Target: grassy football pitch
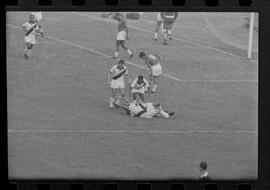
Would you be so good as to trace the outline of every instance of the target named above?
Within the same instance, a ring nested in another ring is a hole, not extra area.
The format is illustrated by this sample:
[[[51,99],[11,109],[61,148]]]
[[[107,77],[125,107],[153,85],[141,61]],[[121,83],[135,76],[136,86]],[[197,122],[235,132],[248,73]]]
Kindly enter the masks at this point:
[[[130,39],[127,44],[136,56],[126,65],[129,70],[129,76],[132,80],[139,74],[148,75],[144,64],[137,56],[140,51],[153,52],[161,55],[164,61],[162,75],[157,93],[146,97],[148,102],[160,102],[168,109],[176,113],[176,118],[172,120],[157,118],[149,120],[129,117],[122,110],[108,108],[110,90],[107,81],[108,70],[117,62],[111,58],[114,52],[117,26],[115,21],[100,17],[100,13],[52,12],[43,12],[44,19],[42,24],[45,32],[45,38],[39,37],[28,61],[23,58],[25,47],[23,33],[20,26],[28,20],[29,12],[8,12],[7,17],[7,73],[8,119],[8,144],[9,174],[11,179],[49,179],[53,178],[84,179],[116,178],[121,179],[199,179],[198,163],[205,160],[208,164],[210,176],[215,179],[253,179],[257,177],[258,128],[257,124],[258,90],[258,67],[256,50],[253,56],[255,60],[245,59],[246,51],[240,48],[246,43],[245,30],[239,37],[230,35],[226,40],[219,40],[207,26],[203,16],[199,13],[182,13],[176,22],[173,31],[174,38],[167,47],[162,45],[162,37],[157,41],[153,41],[153,31],[155,27],[155,13],[145,13],[142,19],[136,21],[128,20]],[[218,29],[226,32],[230,28],[220,28],[218,19],[222,19],[222,13],[217,17],[209,16],[208,21]],[[237,19],[229,19],[226,23],[229,27],[241,28],[241,23],[238,25],[228,24]],[[121,51],[120,56],[127,60],[126,52]],[[240,44],[236,47],[228,41]]]

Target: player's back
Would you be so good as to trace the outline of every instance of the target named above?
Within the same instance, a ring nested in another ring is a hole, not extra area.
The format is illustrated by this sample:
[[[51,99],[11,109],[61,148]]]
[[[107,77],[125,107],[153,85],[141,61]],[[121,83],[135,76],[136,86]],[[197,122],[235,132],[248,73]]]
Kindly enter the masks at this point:
[[[160,59],[158,55],[149,54],[147,57],[147,63],[151,65],[149,66],[153,66],[156,65],[160,63]]]

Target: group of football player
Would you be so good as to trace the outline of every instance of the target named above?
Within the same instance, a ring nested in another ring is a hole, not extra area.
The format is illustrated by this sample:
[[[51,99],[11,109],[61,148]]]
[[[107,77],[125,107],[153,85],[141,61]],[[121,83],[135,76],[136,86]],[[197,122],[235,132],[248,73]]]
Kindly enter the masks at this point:
[[[109,102],[109,108],[120,107],[126,110],[128,114],[137,117],[152,118],[160,115],[168,119],[170,118],[174,118],[174,113],[165,111],[160,104],[146,103],[144,97],[145,93],[156,93],[159,78],[162,73],[162,68],[161,64],[162,60],[160,56],[156,54],[151,54],[143,52],[139,53],[138,57],[144,61],[149,71],[149,75],[150,85],[143,75],[139,75],[133,82],[127,80],[128,70],[125,65],[126,61],[122,59],[119,59],[120,46],[128,53],[130,60],[134,56],[133,52],[126,45],[125,41],[129,39],[127,22],[124,15],[120,13],[112,13],[112,18],[118,21],[118,30],[116,38],[116,49],[113,58],[118,60],[117,65],[113,66],[109,72],[108,80],[111,90],[111,96]],[[43,28],[41,27],[42,13],[40,12],[32,12],[30,15],[29,20],[22,25],[26,46],[24,55],[25,59],[29,58],[32,49],[36,42],[36,36],[38,35],[43,36]],[[171,38],[171,30],[174,22],[177,17],[177,13],[171,12],[166,12],[162,13],[158,13],[157,20],[157,27],[156,27],[154,39],[157,40],[159,28],[162,28],[162,32],[164,36],[164,44],[168,44],[168,42]],[[128,100],[125,95],[126,89],[126,84],[129,84],[128,88],[132,96],[132,101]]]
[[[158,116],[162,116],[165,118],[170,119],[174,118],[174,113],[172,112],[165,111],[161,104],[149,103],[145,102],[145,98],[144,97],[145,93],[155,93],[157,89],[158,84],[158,80],[162,72],[162,65],[161,67],[162,60],[160,56],[156,54],[149,54],[142,51],[139,53],[138,57],[144,61],[147,66],[149,73],[150,85],[143,75],[140,75],[131,82],[131,85],[127,77],[128,73],[128,69],[125,65],[126,61],[118,58],[119,54],[120,46],[128,53],[130,60],[134,55],[131,50],[126,46],[125,41],[129,39],[127,23],[123,14],[119,13],[114,13],[112,18],[118,21],[118,30],[116,38],[116,50],[113,57],[118,60],[118,64],[113,66],[109,72],[108,77],[108,82],[110,86],[111,90],[111,96],[109,102],[109,108],[119,107],[125,109],[129,115],[136,117],[151,118]],[[177,13],[167,12],[169,13],[158,13],[157,20],[157,27],[156,27],[154,39],[157,40],[158,34],[159,29],[162,28],[162,32],[164,36],[164,46],[172,38],[171,33],[172,26],[174,22],[177,17]],[[127,87],[132,95],[132,101],[128,100],[125,95],[126,91],[126,83],[129,86]]]

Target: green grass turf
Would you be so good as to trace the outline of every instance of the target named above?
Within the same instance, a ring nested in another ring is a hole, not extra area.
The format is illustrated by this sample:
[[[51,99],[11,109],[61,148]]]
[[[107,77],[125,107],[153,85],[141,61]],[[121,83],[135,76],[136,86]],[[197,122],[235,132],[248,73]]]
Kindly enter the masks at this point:
[[[91,178],[146,179],[168,179],[175,178],[198,179],[198,163],[203,160],[208,163],[210,176],[215,179],[253,179],[257,177],[257,89],[258,65],[246,59],[227,55],[198,46],[175,40],[171,41],[169,46],[162,46],[162,41],[154,42],[152,34],[134,29],[130,29],[130,40],[127,45],[137,54],[141,50],[159,53],[165,61],[163,68],[163,72],[180,80],[176,80],[162,75],[157,93],[145,98],[149,101],[159,102],[176,113],[176,120],[157,119],[149,120],[128,117],[122,110],[109,110],[108,105],[110,90],[107,83],[107,72],[115,64],[115,60],[77,47],[75,44],[94,49],[112,57],[114,51],[115,37],[117,26],[111,23],[93,19],[73,13],[49,13],[45,12],[43,25],[46,34],[55,38],[72,42],[74,45],[59,42],[48,38],[39,39],[29,60],[23,59],[24,43],[23,34],[19,29],[7,25],[7,70],[8,104],[8,138],[9,172],[11,178],[52,178],[87,179]],[[7,13],[7,23],[19,26],[26,21],[29,13]],[[130,80],[140,74],[147,76],[147,71],[128,64]],[[129,21],[129,24],[148,30],[154,30],[154,26],[138,21]],[[189,13],[191,21],[197,23],[197,33],[203,24],[197,20],[198,15]],[[211,38],[211,34],[204,30],[200,30],[206,41]],[[142,61],[135,57],[131,62],[140,66],[145,66]],[[218,42],[214,46],[230,52],[231,48],[226,45],[219,46]],[[91,16],[99,16],[99,13],[84,13]],[[127,58],[126,52],[121,51],[121,57]],[[174,35],[182,35],[183,33],[175,31]],[[188,27],[185,35],[189,36]]]

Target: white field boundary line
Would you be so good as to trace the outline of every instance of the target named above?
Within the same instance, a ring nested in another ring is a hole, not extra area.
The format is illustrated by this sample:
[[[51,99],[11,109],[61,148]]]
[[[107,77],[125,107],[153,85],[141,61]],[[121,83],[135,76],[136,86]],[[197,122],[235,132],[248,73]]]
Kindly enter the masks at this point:
[[[49,35],[45,35],[43,36],[49,39],[54,40],[56,40],[55,41],[70,45],[71,46],[86,50],[88,51],[104,57],[112,59],[112,56],[108,55],[98,51],[91,48],[86,47],[69,41],[63,40]],[[175,80],[179,82],[241,82],[254,83],[258,83],[258,81],[256,80],[188,80],[180,79],[165,73],[162,74],[162,75],[168,78]],[[127,64],[146,70],[148,70],[148,68],[135,64],[129,61],[126,61]],[[8,24],[6,25],[8,26],[20,29],[21,27],[16,25]]]
[[[242,50],[248,51],[246,50],[249,48],[243,45],[237,44],[231,41],[227,40],[226,40],[224,36],[218,33],[218,31],[214,28],[213,24],[211,24],[205,13],[203,13],[201,14],[204,19],[206,26],[207,29],[211,32],[213,36],[221,41],[226,44],[233,46]],[[258,50],[256,49],[251,50],[256,53],[258,53]],[[243,36],[246,37],[247,37],[247,42],[248,40],[248,36]]]
[[[241,47],[237,45],[232,42],[230,42],[226,41],[223,37],[219,35],[215,32],[210,29],[212,28],[207,28],[207,25],[211,26],[209,25],[211,25],[208,20],[205,16],[205,14],[201,14],[204,16],[204,19],[206,23],[206,27],[216,38],[220,40],[224,43],[229,45],[234,46],[242,50],[244,50],[248,49],[243,46],[241,46]],[[140,20],[144,21],[144,22],[152,24],[156,24],[157,23],[151,20],[140,18]],[[252,61],[256,63],[257,63],[257,61],[253,59],[249,59]],[[181,29],[181,27],[175,26],[173,27],[176,28]],[[258,50],[252,50],[256,53],[258,53]],[[239,35],[242,37],[245,35]],[[243,58],[245,57],[240,56]],[[194,43],[196,43],[195,41]]]
[[[10,129],[9,128],[8,133],[107,133],[105,134],[112,133],[116,133],[120,134],[131,133],[143,134],[147,133],[156,134],[207,134],[211,133],[222,134],[257,134],[257,131],[226,131],[216,130],[218,131],[211,130],[207,131],[207,130],[196,131],[186,130],[188,131],[172,130],[48,130],[50,129],[45,130],[41,130],[21,129],[23,130],[17,129],[13,129],[15,130]]]
[[[237,57],[242,59],[246,59],[246,58],[242,56],[237,55],[232,53],[227,52],[213,47],[205,45],[195,42],[188,40],[182,39],[175,36],[173,36],[174,39],[178,41],[180,41],[193,45],[204,48],[212,50],[222,54],[228,55],[233,57]],[[77,12],[72,12],[75,14],[76,14],[90,18],[96,20],[111,23],[115,23],[113,24],[117,23],[109,19],[105,18],[101,18],[94,16]],[[140,31],[148,33],[154,34],[154,32],[129,24],[128,27]],[[251,59],[247,59],[248,60],[255,63],[258,63],[258,61]]]

